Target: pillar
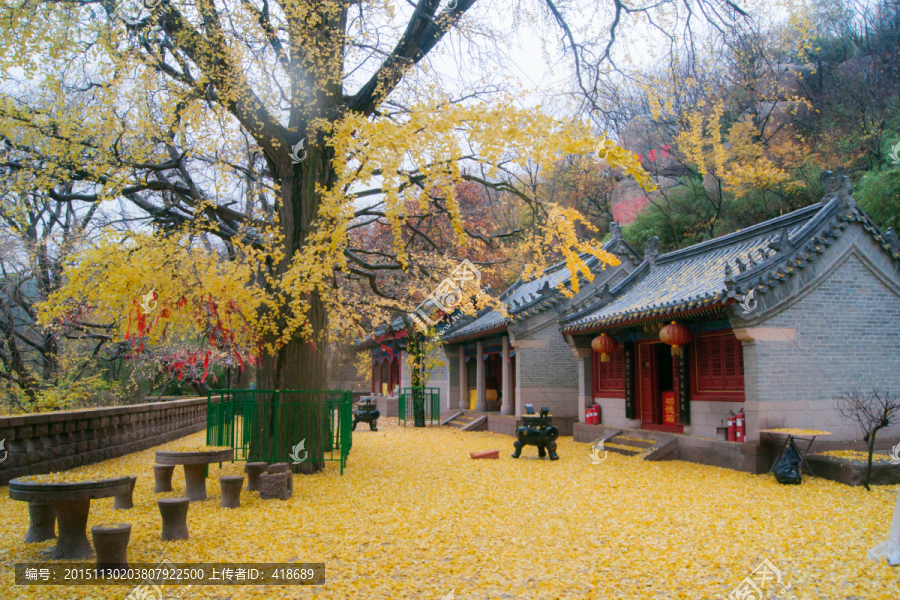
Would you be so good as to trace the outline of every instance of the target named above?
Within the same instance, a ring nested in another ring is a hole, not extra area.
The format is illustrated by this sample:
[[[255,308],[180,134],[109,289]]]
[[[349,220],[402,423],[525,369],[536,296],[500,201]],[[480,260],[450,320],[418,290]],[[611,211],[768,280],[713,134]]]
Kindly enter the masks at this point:
[[[591,348],[577,348],[572,351],[576,355],[578,382],[578,412],[579,422],[583,424],[586,423],[586,408],[593,403],[593,374],[592,363],[593,357]]]
[[[501,415],[512,415],[514,411],[513,400],[514,402],[514,394],[511,388],[509,345],[509,338],[505,335],[502,339],[502,397],[503,403],[501,407]]]
[[[516,372],[515,394],[515,415],[517,419],[521,418],[524,411],[521,389],[521,383],[523,379],[522,374],[522,362],[521,355],[517,353],[515,367]],[[512,344],[515,349],[514,344]]]
[[[467,371],[465,361],[465,346],[460,344],[459,349],[459,409],[469,409],[468,394],[468,390]]]
[[[483,357],[483,349],[481,341],[476,341],[476,405],[475,410],[480,411],[486,411],[486,386],[485,369]]]

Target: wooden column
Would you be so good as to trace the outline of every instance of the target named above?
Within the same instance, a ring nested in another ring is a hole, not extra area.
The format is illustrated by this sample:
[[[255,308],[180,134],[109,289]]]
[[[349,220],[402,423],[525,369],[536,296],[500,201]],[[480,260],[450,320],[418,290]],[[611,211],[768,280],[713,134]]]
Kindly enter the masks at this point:
[[[688,386],[688,382],[686,374],[686,356],[674,356],[674,377],[676,388],[676,398],[679,408],[679,423],[683,425],[690,425],[690,405],[687,392]]]
[[[634,344],[631,342],[626,342],[624,346],[625,366],[625,408],[626,418],[631,420],[637,418],[634,395],[634,365],[636,358],[634,355]]]
[[[459,346],[459,401],[458,408],[463,409],[469,409],[468,394],[468,389],[467,370],[465,360],[465,348],[464,344]]]
[[[514,412],[514,394],[511,388],[510,363],[509,351],[510,349],[508,336],[502,338],[502,397],[501,415],[512,415]]]
[[[382,395],[383,377],[383,361],[379,354],[378,365],[378,385],[376,391],[377,395]]]
[[[486,381],[482,342],[477,340],[476,345],[476,405],[475,410],[480,411],[486,411],[487,407],[486,402]]]

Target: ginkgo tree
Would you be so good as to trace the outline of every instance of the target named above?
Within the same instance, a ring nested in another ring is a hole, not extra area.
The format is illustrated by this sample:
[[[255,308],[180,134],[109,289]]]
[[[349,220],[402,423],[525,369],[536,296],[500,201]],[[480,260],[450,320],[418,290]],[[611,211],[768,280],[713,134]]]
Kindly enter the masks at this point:
[[[377,308],[406,310],[453,268],[475,236],[464,225],[454,190],[462,180],[500,188],[532,207],[533,220],[522,238],[535,262],[524,271],[537,274],[548,256],[562,257],[574,272],[588,272],[579,254],[600,252],[598,243],[577,238],[574,221],[578,213],[549,204],[510,183],[519,168],[568,155],[593,152],[599,142],[581,122],[518,107],[508,91],[498,90],[490,62],[467,64],[481,71],[485,79],[454,93],[426,57],[451,38],[472,46],[492,38],[491,7],[475,0],[456,0],[442,9],[440,0],[242,0],[164,0],[122,20],[112,2],[37,0],[25,3],[1,0],[2,50],[0,64],[6,84],[0,97],[0,133],[7,151],[6,169],[13,177],[29,172],[28,181],[59,203],[125,202],[155,231],[109,235],[70,265],[65,283],[44,310],[50,319],[76,304],[113,318],[124,336],[135,300],[154,288],[163,306],[142,338],[217,327],[233,347],[256,355],[260,389],[324,389],[326,382],[325,346],[330,329],[358,330],[365,296],[353,285],[364,283],[374,290],[388,279],[394,290]],[[648,17],[675,25],[694,15],[679,2],[666,0],[646,8],[628,8],[618,2],[599,12],[595,3],[538,1],[517,9],[522,20],[555,24],[583,86],[609,62],[613,42],[623,29]],[[653,188],[638,161],[608,140],[601,153],[609,165]],[[387,224],[393,247],[356,247],[354,229]],[[436,244],[431,229],[416,226],[425,218],[449,222],[453,238]],[[731,0],[692,0],[688,6],[743,15]],[[202,233],[217,239],[222,251],[200,251],[196,241]],[[573,29],[567,22],[588,15],[596,27],[594,32]]]

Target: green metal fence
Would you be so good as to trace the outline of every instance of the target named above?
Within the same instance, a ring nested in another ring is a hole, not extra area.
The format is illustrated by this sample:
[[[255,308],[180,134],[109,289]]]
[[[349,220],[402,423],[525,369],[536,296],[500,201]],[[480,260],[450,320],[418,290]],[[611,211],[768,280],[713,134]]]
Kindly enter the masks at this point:
[[[207,416],[207,445],[232,447],[235,451],[235,460],[267,462],[339,462],[342,475],[352,443],[352,392],[344,390],[327,391],[245,390],[211,390],[208,395]]]
[[[399,423],[406,427],[411,420],[416,427],[424,427],[427,421],[432,424],[440,424],[440,397],[439,388],[402,388],[399,400]]]

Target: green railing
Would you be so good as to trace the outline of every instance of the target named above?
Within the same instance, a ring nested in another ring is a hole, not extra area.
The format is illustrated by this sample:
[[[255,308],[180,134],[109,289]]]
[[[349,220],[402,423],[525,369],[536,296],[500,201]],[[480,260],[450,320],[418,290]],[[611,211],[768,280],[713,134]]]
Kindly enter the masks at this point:
[[[344,390],[331,391],[241,390],[211,390],[208,395],[207,416],[207,445],[232,447],[235,451],[235,461],[279,462],[339,462],[342,475],[352,443],[352,392]]]
[[[432,424],[440,423],[440,397],[439,388],[402,388],[399,400],[399,421],[404,427],[411,421],[418,427],[424,427],[428,421]]]

